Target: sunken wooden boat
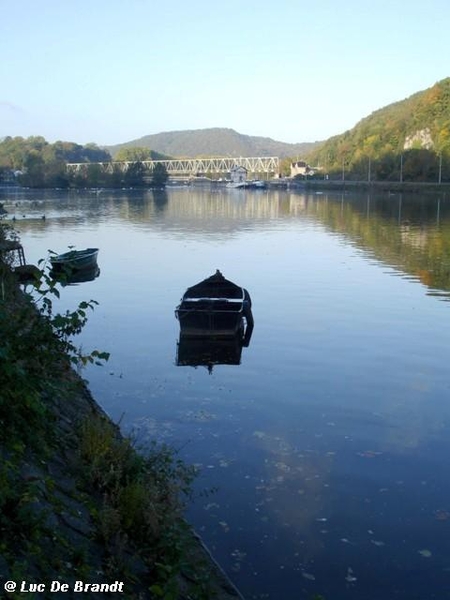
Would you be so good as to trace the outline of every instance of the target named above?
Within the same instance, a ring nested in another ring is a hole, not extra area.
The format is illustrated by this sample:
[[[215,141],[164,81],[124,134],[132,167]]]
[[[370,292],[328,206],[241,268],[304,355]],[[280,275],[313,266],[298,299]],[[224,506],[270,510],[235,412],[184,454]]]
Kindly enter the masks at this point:
[[[61,272],[65,272],[94,271],[97,267],[97,258],[99,250],[98,248],[89,248],[82,250],[71,250],[65,253],[50,257],[51,270],[56,273]]]
[[[180,324],[180,337],[215,338],[230,338],[237,337],[241,339],[248,337],[248,332],[253,329],[253,319],[250,296],[247,290],[226,279],[218,269],[214,275],[187,289],[182,298],[180,304],[175,311],[176,316]]]

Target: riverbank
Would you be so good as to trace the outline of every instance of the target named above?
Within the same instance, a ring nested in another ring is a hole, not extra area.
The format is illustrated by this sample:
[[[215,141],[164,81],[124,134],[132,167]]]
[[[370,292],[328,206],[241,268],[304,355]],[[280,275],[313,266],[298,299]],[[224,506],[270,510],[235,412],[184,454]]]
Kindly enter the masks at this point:
[[[439,193],[446,194],[450,193],[450,183],[432,183],[410,182],[380,181],[363,181],[329,180],[313,180],[301,181],[297,182],[297,185],[308,190],[326,190],[379,192],[398,193],[402,192],[417,193]]]
[[[167,600],[202,599],[234,600],[242,598],[183,518],[183,506],[193,474],[168,448],[149,448],[138,451],[130,440],[125,438],[97,404],[80,376],[75,372],[46,320],[19,288],[7,264],[0,262],[0,582],[8,598],[80,598],[98,598],[96,592],[103,590],[102,598],[121,596],[128,599],[163,598]],[[16,582],[16,589],[4,587],[5,582]]]
[[[262,181],[260,185],[253,185],[250,181],[248,185],[238,189],[254,189],[259,190],[263,189],[276,190],[318,191],[365,192],[372,193],[376,192],[389,193],[418,193],[422,194],[433,193],[441,193],[444,195],[450,193],[450,183],[401,182],[397,181],[363,181],[290,178],[276,178]],[[188,185],[203,187],[207,187],[216,186],[223,189],[231,189],[226,187],[226,180],[222,181],[206,178],[197,178],[188,182],[184,180],[183,185]],[[174,187],[173,183],[167,187]]]

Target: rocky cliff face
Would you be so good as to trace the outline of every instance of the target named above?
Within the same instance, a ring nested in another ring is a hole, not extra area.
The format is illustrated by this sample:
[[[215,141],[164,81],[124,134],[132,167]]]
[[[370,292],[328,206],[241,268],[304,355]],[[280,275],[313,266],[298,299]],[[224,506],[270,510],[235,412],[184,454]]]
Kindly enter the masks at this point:
[[[434,148],[434,143],[432,139],[431,132],[429,128],[416,131],[414,134],[406,137],[403,147],[405,150],[415,148],[424,148],[430,150]]]

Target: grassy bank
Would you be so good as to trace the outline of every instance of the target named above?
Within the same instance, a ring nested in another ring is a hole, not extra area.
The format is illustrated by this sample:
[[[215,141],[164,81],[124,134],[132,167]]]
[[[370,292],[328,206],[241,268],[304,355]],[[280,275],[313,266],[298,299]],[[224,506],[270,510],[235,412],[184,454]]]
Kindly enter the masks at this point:
[[[184,503],[189,497],[193,471],[179,460],[174,452],[167,447],[136,448],[132,440],[124,438],[95,402],[83,381],[73,369],[74,363],[107,358],[102,352],[81,356],[70,336],[81,329],[93,304],[85,301],[73,314],[53,315],[50,283],[46,280],[31,297],[21,291],[6,254],[0,256],[0,345],[0,580],[44,584],[45,590],[38,593],[16,590],[7,595],[11,598],[58,598],[50,590],[51,581],[69,586],[65,598],[81,596],[73,590],[76,581],[88,584],[82,598],[97,597],[95,585],[123,582],[122,598],[163,598],[169,600],[218,598],[224,600],[240,597],[225,577],[183,519]],[[118,597],[112,588],[101,597]],[[6,233],[0,223],[0,237]]]

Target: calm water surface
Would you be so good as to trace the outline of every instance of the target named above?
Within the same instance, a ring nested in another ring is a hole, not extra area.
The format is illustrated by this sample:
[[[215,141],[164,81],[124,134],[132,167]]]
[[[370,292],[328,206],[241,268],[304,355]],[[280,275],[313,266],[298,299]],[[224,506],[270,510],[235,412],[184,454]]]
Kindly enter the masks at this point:
[[[11,192],[0,198],[16,221],[29,263],[47,255],[48,248],[62,253],[69,246],[99,246],[100,277],[91,282],[65,288],[61,302],[64,309],[91,297],[100,303],[82,336],[83,347],[111,351],[109,365],[84,372],[95,398],[126,432],[136,431],[141,442],[155,439],[173,444],[188,462],[198,464],[197,495],[187,516],[246,599],[307,599],[321,593],[329,600],[419,600],[450,598],[450,493],[449,470],[450,440],[449,378],[450,310],[450,201],[443,196],[371,196],[250,191],[234,193],[186,188],[158,194],[125,191],[113,193]],[[241,365],[215,365],[211,373],[204,367],[177,366],[178,323],[173,312],[185,288],[212,274],[218,267],[228,278],[247,288],[252,296],[255,327],[249,347],[242,350]],[[204,497],[200,492],[214,488],[218,490]]]

